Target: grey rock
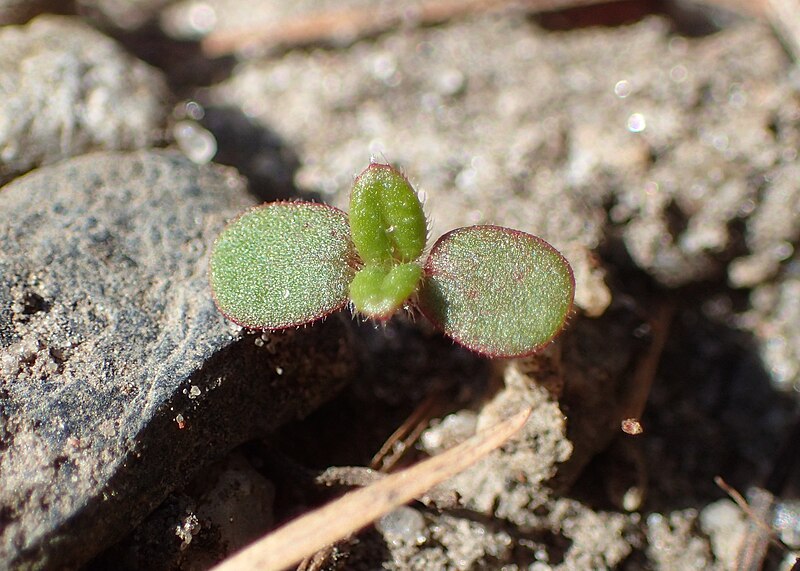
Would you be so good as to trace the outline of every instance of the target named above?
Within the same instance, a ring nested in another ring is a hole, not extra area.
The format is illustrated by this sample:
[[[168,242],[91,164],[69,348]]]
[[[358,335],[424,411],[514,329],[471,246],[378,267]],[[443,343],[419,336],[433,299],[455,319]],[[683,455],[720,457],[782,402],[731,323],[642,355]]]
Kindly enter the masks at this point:
[[[0,512],[4,520],[0,535],[0,567],[70,568],[78,566],[123,535],[200,467],[248,438],[304,414],[338,389],[354,370],[344,320],[330,319],[319,327],[273,335],[246,334],[226,321],[215,309],[206,282],[206,255],[225,220],[251,204],[241,181],[230,169],[197,166],[176,153],[145,152],[89,154],[33,172],[0,189]]]
[[[167,110],[168,91],[163,76],[156,70],[127,54],[117,43],[74,18],[41,16],[24,26],[12,26],[0,29],[0,184],[35,167],[94,150],[132,149],[150,146],[162,136]]]
[[[216,476],[212,487],[203,494],[198,505],[197,515],[200,520],[208,523],[219,535],[219,543],[227,549],[227,554],[233,553],[255,540],[273,525],[273,504],[275,497],[275,489],[272,483],[266,479],[242,457],[232,456],[226,460],[226,466]]]

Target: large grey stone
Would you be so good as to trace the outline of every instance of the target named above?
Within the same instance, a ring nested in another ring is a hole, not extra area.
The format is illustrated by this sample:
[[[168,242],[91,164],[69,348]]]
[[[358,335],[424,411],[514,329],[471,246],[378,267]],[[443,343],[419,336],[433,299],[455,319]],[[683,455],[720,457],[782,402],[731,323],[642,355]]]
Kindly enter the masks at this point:
[[[75,18],[42,16],[23,26],[10,26],[0,30],[0,184],[32,168],[93,150],[133,149],[149,146],[161,137],[167,112],[168,89],[161,73],[129,55],[115,42]]]
[[[0,520],[0,567],[64,569],[77,566],[126,533],[172,490],[207,462],[254,435],[307,412],[338,388],[354,369],[343,320],[332,319],[318,327],[269,336],[243,333],[215,311],[206,280],[206,255],[223,222],[251,203],[238,176],[221,167],[198,167],[179,155],[165,152],[97,153],[39,169],[0,189]]]

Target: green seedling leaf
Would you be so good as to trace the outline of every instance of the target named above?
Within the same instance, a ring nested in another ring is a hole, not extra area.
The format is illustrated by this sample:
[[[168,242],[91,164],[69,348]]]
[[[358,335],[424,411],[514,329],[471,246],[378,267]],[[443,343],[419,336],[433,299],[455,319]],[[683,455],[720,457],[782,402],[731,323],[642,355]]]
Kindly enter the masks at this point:
[[[419,299],[420,310],[448,336],[471,350],[493,357],[515,357],[532,353],[546,344],[561,331],[572,306],[575,286],[572,270],[566,259],[553,247],[539,238],[523,232],[489,225],[461,228],[450,232],[441,237],[432,249],[425,266],[425,276]]]
[[[357,177],[351,194],[349,218],[353,242],[362,260],[368,265],[379,265],[388,266],[398,262],[410,262],[418,258],[425,248],[427,237],[426,221],[422,207],[414,190],[405,177],[390,165],[372,163]]]
[[[280,329],[304,324],[326,316],[346,304],[349,284],[355,273],[356,254],[352,243],[346,214],[338,209],[321,204],[305,202],[274,202],[251,209],[230,223],[215,242],[210,259],[210,282],[217,306],[226,317],[243,326],[255,329]]]
[[[350,297],[357,311],[373,319],[387,319],[393,315],[416,290],[422,276],[423,270],[418,264],[412,262],[397,265],[388,270],[381,266],[367,266],[361,269],[355,276],[350,286]]]

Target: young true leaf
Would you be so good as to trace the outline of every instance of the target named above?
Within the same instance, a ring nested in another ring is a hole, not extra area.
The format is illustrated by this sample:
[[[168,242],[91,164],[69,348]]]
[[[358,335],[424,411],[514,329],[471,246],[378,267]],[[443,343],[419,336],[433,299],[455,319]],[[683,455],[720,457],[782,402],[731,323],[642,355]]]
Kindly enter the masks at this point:
[[[447,335],[471,350],[494,357],[510,357],[530,354],[549,342],[563,328],[574,298],[574,280],[571,268],[563,256],[545,241],[523,232],[495,226],[472,226],[451,231],[440,238],[432,249],[425,266],[425,277],[419,299],[421,311]]]
[[[252,209],[230,223],[214,244],[210,262],[210,281],[215,300],[221,312],[236,323],[253,329],[279,329],[303,324],[323,317],[342,307],[348,300],[348,286],[354,275],[356,254],[351,240],[346,213],[322,204],[303,202],[274,202]]]
[[[355,276],[350,286],[350,296],[356,311],[374,319],[388,319],[416,290],[422,276],[422,267],[415,263],[405,263],[394,266],[388,271],[380,266],[367,266],[361,269]]]
[[[400,262],[410,262],[418,258],[425,248],[427,237],[426,221],[422,207],[414,190],[405,177],[397,170],[389,165],[373,163],[362,172],[356,180],[351,194],[349,218],[353,241],[360,256],[366,265],[379,265],[386,266]]]
[[[228,318],[244,326],[257,329],[277,329],[304,324],[326,316],[351,301],[356,312],[374,319],[387,319],[410,299],[439,329],[465,347],[488,356],[509,357],[530,354],[549,342],[563,327],[572,305],[575,286],[571,267],[559,252],[541,239],[522,232],[495,226],[475,226],[452,231],[438,239],[422,268],[420,258],[426,246],[427,226],[420,200],[404,176],[390,165],[372,164],[355,180],[349,217],[334,207],[305,202],[277,202],[255,208],[233,221],[216,240],[210,262],[210,280],[217,306]]]

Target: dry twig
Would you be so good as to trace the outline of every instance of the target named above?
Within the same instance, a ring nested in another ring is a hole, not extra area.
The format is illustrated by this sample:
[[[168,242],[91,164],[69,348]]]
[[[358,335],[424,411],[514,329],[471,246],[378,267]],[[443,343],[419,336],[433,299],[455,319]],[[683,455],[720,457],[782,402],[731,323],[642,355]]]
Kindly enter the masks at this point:
[[[748,492],[749,502],[737,490],[725,482],[720,476],[715,476],[714,481],[737,505],[748,517],[750,525],[741,543],[737,556],[736,571],[759,571],[762,567],[770,541],[785,552],[790,551],[789,547],[780,540],[773,529],[766,523],[774,502],[774,495],[763,488],[753,487]]]
[[[766,0],[766,15],[771,24],[779,36],[783,41],[784,45],[795,61],[800,63],[800,0]]]
[[[532,410],[528,408],[508,419],[441,454],[400,472],[390,475],[367,487],[351,492],[328,504],[283,526],[215,567],[214,571],[241,571],[255,569],[262,571],[280,571],[328,545],[359,530],[394,509],[408,502],[438,484],[454,476],[505,443],[523,427]]]
[[[370,468],[356,467],[339,467],[329,468],[317,477],[317,482],[324,485],[367,486],[385,477],[385,473],[390,471],[419,437],[426,426],[439,395],[435,393],[430,395],[418,405],[412,413],[390,436],[371,460]],[[298,567],[296,571],[316,571],[323,568],[326,562],[330,560],[336,550],[347,551],[347,544],[351,539],[351,535],[340,539],[336,544],[332,544],[305,558]],[[453,494],[435,487],[426,494],[416,499],[427,505],[434,504],[441,508],[451,507],[457,504],[457,498],[453,499]]]
[[[339,486],[364,487],[388,477],[383,473],[369,468],[359,467],[333,467],[327,469],[316,478],[317,483],[328,486]],[[432,505],[441,510],[455,508],[458,504],[458,495],[451,489],[437,485],[428,490],[414,499],[427,506]]]
[[[513,10],[518,10],[528,14],[546,13],[623,1],[621,0],[421,0],[415,3],[399,3],[377,7],[341,8],[305,14],[268,25],[261,24],[253,28],[213,32],[204,38],[201,44],[203,52],[210,57],[218,57],[254,49],[268,50],[280,47],[288,48],[319,43],[350,43],[362,38],[379,34],[400,26],[422,26],[438,24],[473,14]],[[784,27],[780,17],[774,18],[786,12],[785,6],[798,0],[698,0],[699,2],[730,10],[753,17],[769,19],[780,29]],[[796,27],[790,33],[795,38],[800,38]]]
[[[265,50],[281,46],[294,46],[325,42],[351,42],[361,38],[378,34],[400,26],[420,26],[437,24],[472,14],[512,9],[520,9],[530,13],[545,12],[611,2],[621,0],[423,0],[415,4],[396,3],[390,8],[343,8],[309,14],[268,26],[261,26],[256,29],[213,32],[202,41],[203,52],[210,57],[217,57],[255,48]]]
[[[426,427],[434,407],[440,396],[438,393],[433,393],[423,400],[412,413],[385,442],[381,448],[371,460],[370,467],[385,472],[390,471],[406,451],[414,444]]]

